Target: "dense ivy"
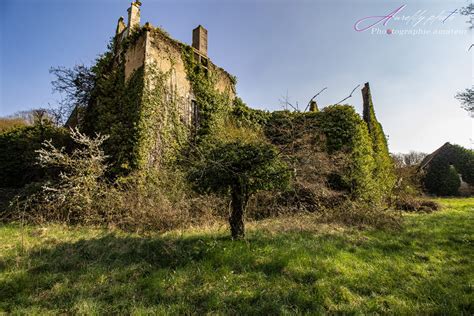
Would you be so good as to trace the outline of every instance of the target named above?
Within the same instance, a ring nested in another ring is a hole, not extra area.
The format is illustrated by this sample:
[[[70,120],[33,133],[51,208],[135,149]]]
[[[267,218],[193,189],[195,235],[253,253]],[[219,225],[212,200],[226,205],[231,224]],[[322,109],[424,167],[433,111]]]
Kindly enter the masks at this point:
[[[353,197],[373,202],[379,202],[383,197],[373,178],[374,171],[376,167],[376,163],[373,157],[373,152],[366,124],[356,112],[353,107],[345,105],[335,105],[324,108],[321,112],[314,113],[314,117],[319,117],[321,131],[325,134],[326,140],[327,150],[330,154],[341,151],[347,155],[348,161],[340,176],[341,183],[350,190]]]
[[[199,127],[196,132],[196,139],[198,142],[215,133],[218,133],[219,129],[223,128],[226,118],[228,118],[231,110],[232,102],[230,96],[224,93],[220,93],[215,87],[216,79],[214,73],[206,69],[195,60],[192,47],[185,45],[182,50],[182,57],[185,64],[188,79],[191,84],[196,104],[198,108],[199,116]]]
[[[445,157],[436,157],[431,163],[427,174],[424,179],[424,183],[425,187],[429,193],[434,194],[440,196],[455,196],[459,194],[459,190],[461,182],[457,171],[455,167],[449,164]]]
[[[140,117],[140,110],[144,83],[144,71],[142,67],[136,70],[128,81],[125,83],[124,66],[114,67],[114,60],[111,54],[107,53],[100,58],[93,69],[97,74],[97,81],[91,99],[91,104],[87,107],[81,129],[91,135],[98,133],[109,135],[110,137],[104,144],[104,149],[109,157],[109,162],[111,166],[110,171],[114,174],[125,174],[138,167],[138,133],[137,128]]]
[[[454,165],[456,169],[461,175],[463,180],[469,184],[474,186],[474,152],[471,150],[462,147],[458,145],[449,145],[450,150],[445,154],[448,155],[452,165]]]
[[[240,125],[244,126],[248,126],[259,127],[266,124],[271,114],[270,112],[266,111],[259,110],[253,109],[249,107],[243,102],[241,98],[237,97],[233,100],[233,104],[231,112],[232,116]]]
[[[364,101],[369,103],[364,108],[363,118],[367,125],[373,151],[373,155],[375,163],[374,178],[382,195],[387,196],[391,193],[394,187],[396,179],[394,169],[394,165],[388,149],[387,140],[381,124],[377,120],[369,89],[367,100]]]
[[[183,117],[182,108],[187,106],[188,100],[184,100],[174,92],[170,91],[167,83],[170,73],[164,73],[158,70],[157,66],[149,65],[146,72],[138,124],[138,137],[139,147],[138,158],[140,169],[146,170],[150,167],[154,167],[175,162],[180,152],[186,143],[189,136],[189,128],[183,121]]]
[[[425,188],[428,193],[441,196],[458,195],[460,184],[459,174],[461,175],[463,180],[469,184],[474,186],[474,152],[457,145],[454,145],[447,143],[441,149],[432,159],[427,165],[425,175],[423,179],[423,183]]]
[[[336,189],[349,191],[353,197],[376,202],[381,201],[382,195],[373,179],[375,164],[371,143],[366,124],[350,105],[333,105],[325,108],[319,112],[311,112],[307,113],[284,111],[277,111],[269,114],[265,127],[265,134],[273,143],[284,147],[288,146],[293,140],[312,134],[315,142],[320,142],[322,138],[324,142],[324,150],[333,157],[337,157],[341,154],[346,157],[345,167],[340,172],[331,176],[329,182]]]

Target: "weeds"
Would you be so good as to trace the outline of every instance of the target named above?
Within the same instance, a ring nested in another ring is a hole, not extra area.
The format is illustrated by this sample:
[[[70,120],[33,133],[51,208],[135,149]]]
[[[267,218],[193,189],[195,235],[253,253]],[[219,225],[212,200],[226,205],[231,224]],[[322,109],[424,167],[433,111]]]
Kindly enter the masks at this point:
[[[213,222],[225,216],[227,202],[212,195],[193,195],[185,182],[184,175],[176,170],[169,170],[163,167],[160,171],[153,170],[140,174],[133,174],[112,182],[108,181],[105,175],[107,169],[105,153],[100,149],[102,144],[107,138],[99,135],[94,138],[90,138],[76,130],[71,130],[71,137],[79,146],[71,153],[66,153],[63,148],[56,148],[48,140],[38,152],[40,164],[59,169],[59,176],[57,180],[32,184],[28,186],[14,199],[8,212],[3,214],[3,218],[37,224],[44,224],[48,222],[116,227],[134,231],[159,230],[161,231]]]

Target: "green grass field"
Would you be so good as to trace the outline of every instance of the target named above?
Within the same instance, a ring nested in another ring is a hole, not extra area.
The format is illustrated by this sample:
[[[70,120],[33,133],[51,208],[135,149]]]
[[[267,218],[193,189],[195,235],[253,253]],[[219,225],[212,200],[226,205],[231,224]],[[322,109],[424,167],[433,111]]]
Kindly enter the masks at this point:
[[[441,199],[444,210],[431,214],[406,214],[402,230],[359,230],[315,223],[311,217],[267,220],[249,225],[247,241],[230,241],[225,226],[164,234],[135,235],[118,231],[56,226],[22,228],[18,225],[0,225],[0,313],[41,314],[75,313],[90,314],[206,314],[289,314],[335,312],[357,313],[448,314],[474,314],[474,199]]]

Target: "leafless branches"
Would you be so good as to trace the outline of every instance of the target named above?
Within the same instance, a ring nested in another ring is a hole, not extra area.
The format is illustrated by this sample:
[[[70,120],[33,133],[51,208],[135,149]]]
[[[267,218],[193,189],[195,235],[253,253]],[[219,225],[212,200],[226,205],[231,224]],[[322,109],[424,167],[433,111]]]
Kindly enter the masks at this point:
[[[312,101],[324,91],[328,88],[326,87],[324,88],[317,93],[317,94],[312,97],[308,103],[308,104],[305,109],[304,112],[306,112],[310,106]]]
[[[358,87],[360,87],[360,84],[358,84],[351,92],[347,97],[336,103],[334,104],[338,105],[336,104],[340,104],[348,99],[352,97],[353,94]]]
[[[291,107],[294,111],[299,112],[299,109],[298,102],[296,102],[296,106],[291,103],[287,92],[286,96],[282,97],[284,98],[279,100],[283,108],[285,108],[285,110],[288,110],[288,107]]]
[[[279,100],[282,105],[282,107],[286,109],[290,108],[297,112],[300,112],[299,105],[297,101],[295,105],[294,105],[289,101],[289,97],[287,92],[286,96]],[[326,87],[322,89],[311,98],[308,103],[303,112],[306,112],[310,106],[312,101],[317,97],[323,92],[329,88]]]
[[[298,103],[297,101],[295,106],[289,100],[288,94],[287,92],[286,96],[279,100],[283,107],[287,110],[290,108],[297,112],[300,112]],[[311,102],[315,100],[318,96],[326,90],[329,88],[325,87],[322,89],[313,96],[309,101],[303,112],[306,112],[309,108],[311,104]],[[334,105],[336,105],[340,104],[353,96],[353,94],[356,90],[356,89],[360,87],[359,83],[350,93],[349,95],[341,100]]]
[[[75,108],[86,107],[89,103],[96,81],[96,76],[90,67],[83,65],[77,65],[72,68],[59,67],[50,69],[50,73],[56,77],[52,82],[53,92],[59,92],[62,97],[56,114],[60,116],[62,121],[66,120]]]

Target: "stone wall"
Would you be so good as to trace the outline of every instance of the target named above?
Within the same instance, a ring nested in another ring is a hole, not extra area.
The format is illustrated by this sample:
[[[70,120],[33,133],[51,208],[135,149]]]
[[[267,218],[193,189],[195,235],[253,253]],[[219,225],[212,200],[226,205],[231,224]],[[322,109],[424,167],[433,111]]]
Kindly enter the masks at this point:
[[[183,120],[188,123],[191,122],[193,94],[191,84],[188,79],[185,64],[182,58],[182,50],[185,44],[172,39],[160,29],[147,25],[146,31],[129,47],[125,54],[125,77],[127,81],[135,70],[145,65],[145,76],[149,69],[155,68],[164,73],[169,73],[168,83],[170,91],[176,95],[181,100]],[[235,86],[233,77],[221,68],[216,66],[208,59],[208,69],[216,79],[215,87],[219,92],[227,94],[231,99],[235,99],[236,93]]]
[[[178,97],[181,101],[182,115],[185,122],[190,123],[191,109],[191,101],[193,97],[192,92],[191,85],[187,78],[187,75],[185,65],[182,59],[181,46],[177,43],[174,42],[159,30],[154,29],[147,33],[148,35],[148,43],[145,60],[146,65],[145,70],[148,67],[155,67],[164,73],[169,73],[168,82],[168,87],[170,92]]]
[[[219,92],[228,94],[233,100],[236,96],[236,90],[234,80],[232,76],[224,70],[214,65],[211,65],[211,70],[215,75],[217,79],[216,84],[216,88]]]
[[[134,71],[143,66],[145,61],[147,41],[147,36],[145,32],[144,35],[140,36],[132,46],[128,48],[125,54],[125,78],[127,82],[130,77]]]

